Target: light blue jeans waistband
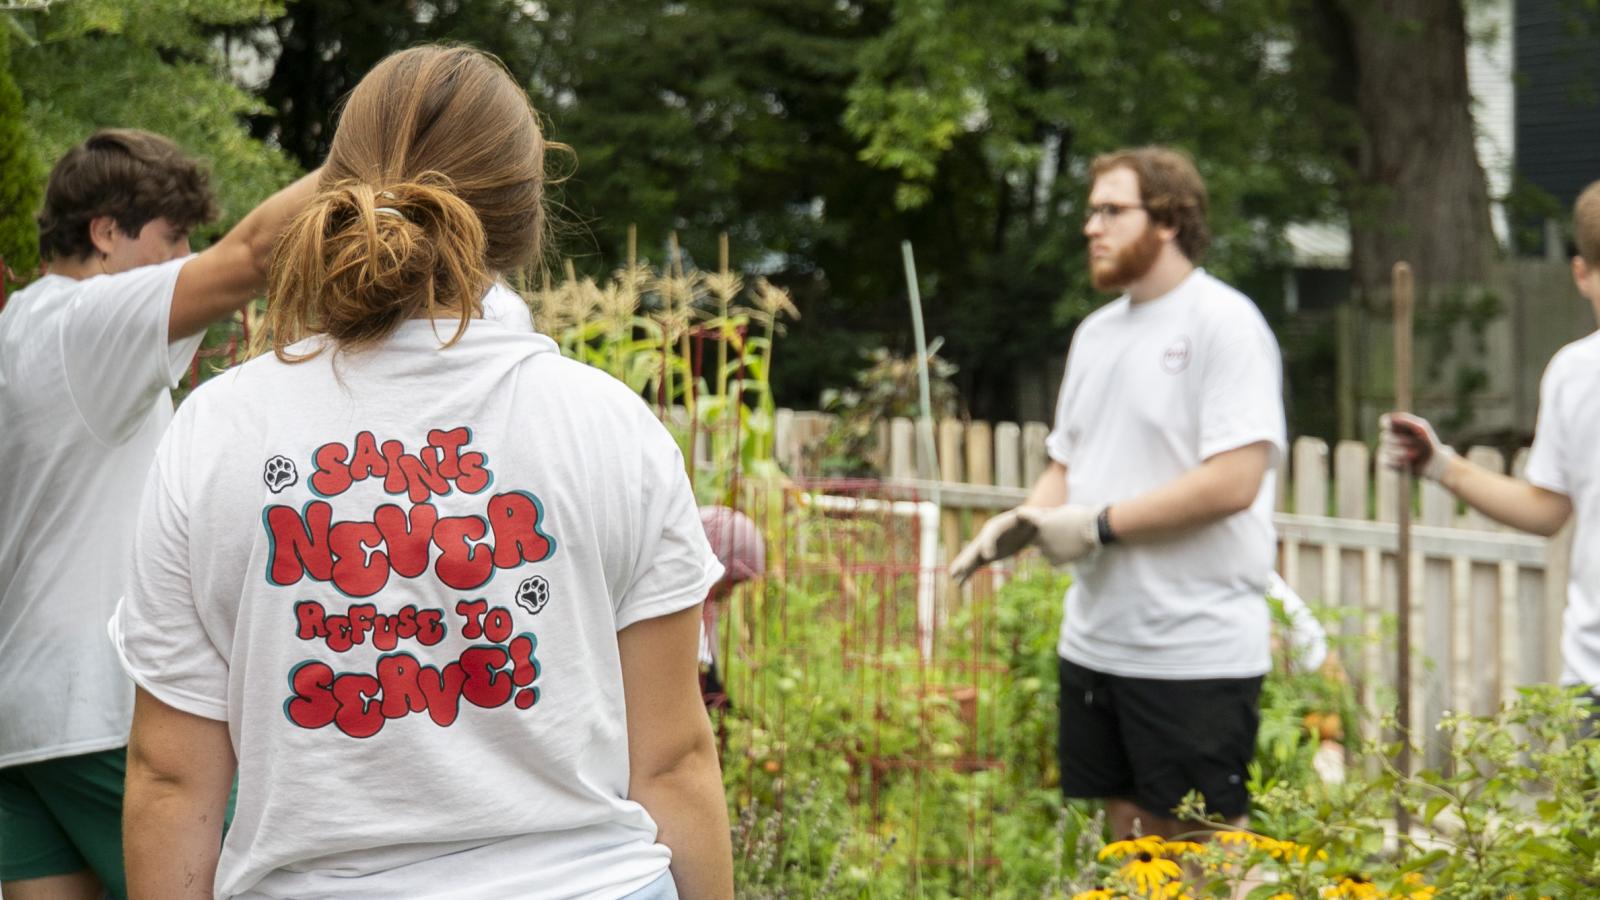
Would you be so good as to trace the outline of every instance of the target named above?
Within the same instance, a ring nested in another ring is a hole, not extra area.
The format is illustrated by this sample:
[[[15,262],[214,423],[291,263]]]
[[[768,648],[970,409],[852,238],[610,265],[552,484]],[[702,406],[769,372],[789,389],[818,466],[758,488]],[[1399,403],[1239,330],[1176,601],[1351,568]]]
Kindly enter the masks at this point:
[[[679,895],[670,872],[664,872],[659,878],[642,888],[625,896],[622,900],[679,900]]]

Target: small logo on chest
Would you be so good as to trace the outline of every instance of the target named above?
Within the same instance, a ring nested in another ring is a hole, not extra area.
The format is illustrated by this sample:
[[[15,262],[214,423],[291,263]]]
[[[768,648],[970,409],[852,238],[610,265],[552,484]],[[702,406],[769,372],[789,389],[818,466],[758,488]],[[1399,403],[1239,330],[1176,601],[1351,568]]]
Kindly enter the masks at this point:
[[[1165,348],[1162,354],[1161,361],[1162,368],[1169,374],[1177,374],[1185,370],[1191,361],[1192,353],[1190,340],[1185,336],[1177,339]]]

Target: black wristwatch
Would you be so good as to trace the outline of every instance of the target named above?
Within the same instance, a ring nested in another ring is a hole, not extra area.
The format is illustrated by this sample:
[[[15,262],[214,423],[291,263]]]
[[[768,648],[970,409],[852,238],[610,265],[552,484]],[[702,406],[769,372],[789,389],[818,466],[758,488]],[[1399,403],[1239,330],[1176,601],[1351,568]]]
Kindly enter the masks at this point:
[[[1116,543],[1119,539],[1112,529],[1109,520],[1109,505],[1101,508],[1096,519],[1096,531],[1099,544],[1104,546]]]

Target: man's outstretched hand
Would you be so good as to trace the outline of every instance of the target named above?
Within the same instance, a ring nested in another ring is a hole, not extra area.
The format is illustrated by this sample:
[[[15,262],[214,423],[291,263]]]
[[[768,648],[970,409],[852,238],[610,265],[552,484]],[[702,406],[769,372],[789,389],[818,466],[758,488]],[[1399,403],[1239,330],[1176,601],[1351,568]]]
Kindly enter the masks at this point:
[[[988,520],[974,539],[966,545],[950,564],[948,573],[959,583],[965,583],[978,568],[998,560],[1010,557],[1025,548],[1035,536],[1036,529],[1033,524],[1022,520],[1019,514],[1022,506],[999,514]]]

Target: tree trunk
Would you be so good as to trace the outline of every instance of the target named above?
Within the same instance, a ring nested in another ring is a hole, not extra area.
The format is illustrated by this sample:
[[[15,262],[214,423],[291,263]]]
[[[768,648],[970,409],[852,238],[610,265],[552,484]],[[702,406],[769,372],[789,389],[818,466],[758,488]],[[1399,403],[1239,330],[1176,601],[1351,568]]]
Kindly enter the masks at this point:
[[[1476,153],[1466,62],[1467,34],[1462,0],[1338,0],[1347,21],[1355,71],[1357,116],[1361,131],[1357,161],[1357,185],[1351,195],[1352,275],[1358,290],[1369,296],[1387,289],[1391,266],[1400,259],[1411,263],[1420,289],[1427,291],[1481,282],[1496,247],[1491,226],[1485,175]]]

